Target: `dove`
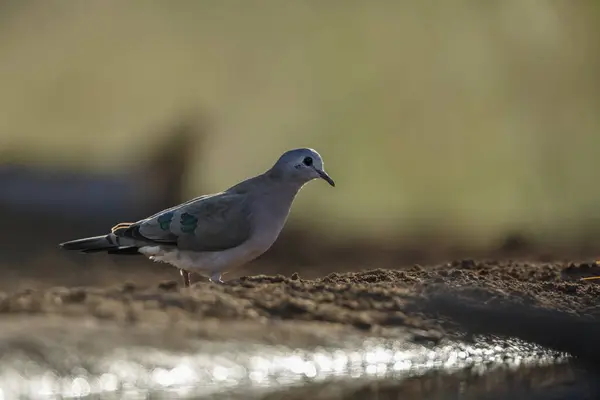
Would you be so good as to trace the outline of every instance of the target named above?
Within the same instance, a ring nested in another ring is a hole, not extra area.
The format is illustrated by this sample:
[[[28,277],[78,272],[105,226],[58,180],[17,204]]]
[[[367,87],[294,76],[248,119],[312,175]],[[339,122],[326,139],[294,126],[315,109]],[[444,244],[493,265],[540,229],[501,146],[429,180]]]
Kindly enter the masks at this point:
[[[68,241],[59,245],[62,249],[90,253],[102,252],[120,255],[142,254],[153,261],[167,263],[179,269],[185,287],[189,287],[191,272],[207,273],[211,282],[223,283],[222,275],[251,261],[266,252],[277,239],[287,220],[294,200],[302,187],[313,179],[323,179],[335,188],[335,181],[325,172],[323,159],[318,152],[310,148],[299,148],[285,152],[270,169],[261,174],[243,181],[222,192],[201,196],[157,213],[139,221],[118,223],[107,234]]]

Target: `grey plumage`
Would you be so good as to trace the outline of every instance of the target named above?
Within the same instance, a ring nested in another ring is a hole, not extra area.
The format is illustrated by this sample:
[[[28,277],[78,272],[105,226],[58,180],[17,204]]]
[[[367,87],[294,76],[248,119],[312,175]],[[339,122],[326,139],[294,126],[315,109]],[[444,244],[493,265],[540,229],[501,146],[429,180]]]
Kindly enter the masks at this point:
[[[293,200],[302,186],[313,179],[322,178],[334,186],[334,182],[324,170],[321,156],[312,149],[303,148],[288,151],[282,155],[272,168],[262,174],[244,181],[222,192],[198,197],[134,223],[121,223],[114,226],[109,234],[65,242],[60,245],[63,249],[80,251],[85,253],[102,252],[113,254],[144,254],[153,260],[170,263],[181,269],[185,285],[189,285],[189,271],[199,270],[209,272],[213,280],[220,281],[221,273],[245,263],[266,251],[277,238],[288,216]]]

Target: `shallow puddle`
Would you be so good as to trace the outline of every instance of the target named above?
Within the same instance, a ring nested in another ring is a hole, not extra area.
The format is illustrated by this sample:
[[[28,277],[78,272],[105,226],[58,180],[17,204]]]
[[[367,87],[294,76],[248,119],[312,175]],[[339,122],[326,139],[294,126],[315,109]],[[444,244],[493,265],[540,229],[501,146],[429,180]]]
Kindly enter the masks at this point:
[[[151,393],[153,398],[207,398],[217,395],[224,395],[229,398],[252,398],[273,390],[327,380],[404,378],[426,373],[434,369],[450,371],[470,367],[473,374],[483,374],[495,368],[518,368],[523,365],[534,366],[568,362],[568,355],[551,351],[517,340],[504,340],[489,338],[478,338],[474,344],[446,343],[432,347],[403,341],[372,339],[337,347],[319,347],[311,349],[296,349],[283,346],[255,345],[239,342],[196,341],[193,351],[176,352],[147,347],[121,347],[111,351],[83,356],[73,353],[74,348],[36,348],[29,343],[26,351],[15,351],[5,346],[0,363],[0,399],[27,398],[32,399],[82,397],[100,395],[104,398],[147,398]]]

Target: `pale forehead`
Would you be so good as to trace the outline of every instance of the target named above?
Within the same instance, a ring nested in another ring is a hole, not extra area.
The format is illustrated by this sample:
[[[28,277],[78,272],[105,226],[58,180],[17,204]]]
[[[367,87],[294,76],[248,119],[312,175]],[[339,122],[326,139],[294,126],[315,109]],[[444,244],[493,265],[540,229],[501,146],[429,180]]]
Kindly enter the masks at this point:
[[[321,156],[320,155],[316,150],[307,148],[304,152],[303,150],[303,155],[312,157],[313,158],[317,160],[321,160]]]
[[[300,148],[288,151],[281,156],[281,159],[290,160],[290,161],[305,157],[311,157],[315,161],[322,161],[320,154],[313,149],[309,148]]]

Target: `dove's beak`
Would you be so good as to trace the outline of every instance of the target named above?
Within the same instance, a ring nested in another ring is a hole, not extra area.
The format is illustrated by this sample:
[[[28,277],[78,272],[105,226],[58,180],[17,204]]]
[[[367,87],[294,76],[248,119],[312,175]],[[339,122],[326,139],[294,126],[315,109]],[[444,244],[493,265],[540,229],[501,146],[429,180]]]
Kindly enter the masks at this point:
[[[322,179],[329,183],[332,187],[335,187],[335,183],[331,177],[324,171],[323,170],[315,169]]]

